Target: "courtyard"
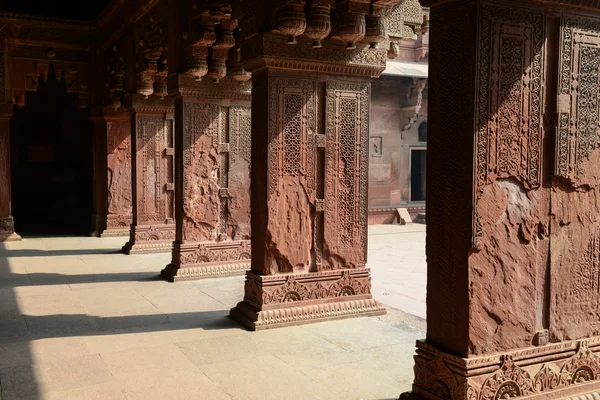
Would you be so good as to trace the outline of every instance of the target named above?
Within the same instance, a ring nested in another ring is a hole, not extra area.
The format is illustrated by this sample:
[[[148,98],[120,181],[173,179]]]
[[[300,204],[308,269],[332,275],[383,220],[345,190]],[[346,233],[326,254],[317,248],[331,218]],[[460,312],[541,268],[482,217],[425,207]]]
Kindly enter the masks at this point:
[[[54,237],[50,238],[26,238],[21,242],[0,243],[0,379],[2,400],[27,399],[396,399],[401,392],[410,390],[413,379],[415,341],[425,337],[425,298],[426,290],[425,225],[378,225],[369,227],[369,266],[372,270],[373,296],[387,307],[387,316],[347,319],[255,332],[249,332],[227,317],[229,310],[242,300],[244,293],[244,276],[174,283],[168,283],[158,277],[158,272],[170,261],[170,254],[125,256],[119,252],[125,238]]]

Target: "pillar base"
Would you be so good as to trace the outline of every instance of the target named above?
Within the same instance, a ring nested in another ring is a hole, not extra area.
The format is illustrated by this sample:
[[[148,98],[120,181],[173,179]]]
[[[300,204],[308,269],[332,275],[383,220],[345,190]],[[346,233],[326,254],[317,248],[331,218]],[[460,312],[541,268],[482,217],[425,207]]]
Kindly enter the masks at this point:
[[[218,242],[188,243],[173,243],[173,262],[161,271],[161,275],[170,282],[208,278],[241,275],[245,274],[250,268],[251,250],[249,240],[236,241],[228,240]]]
[[[600,399],[600,336],[588,339],[551,344],[489,355],[466,358],[460,358],[440,351],[423,341],[418,341],[415,369],[415,379],[412,392],[400,395],[401,400],[415,400],[419,399],[432,400],[493,400],[507,398],[534,400],[551,398],[562,399]]]
[[[0,242],[20,241],[22,240],[22,237],[19,235],[13,232],[14,233],[0,233]]]
[[[109,214],[106,218],[106,228],[100,235],[100,237],[108,237],[129,236],[131,228],[132,220],[132,214],[122,214],[117,215]]]
[[[370,274],[368,269],[356,269],[299,274],[265,276],[247,272],[244,301],[230,311],[230,317],[252,330],[259,330],[353,317],[383,315],[387,312],[382,305],[373,299],[370,293]]]
[[[0,218],[0,242],[17,241],[22,240],[21,236],[15,233],[14,226],[14,218],[11,216],[8,217]]]
[[[133,254],[140,254],[163,253],[170,252],[173,247],[173,242],[175,238],[175,225],[170,224],[166,225],[138,226],[131,226],[130,241],[125,244],[122,249],[122,252],[128,255]]]

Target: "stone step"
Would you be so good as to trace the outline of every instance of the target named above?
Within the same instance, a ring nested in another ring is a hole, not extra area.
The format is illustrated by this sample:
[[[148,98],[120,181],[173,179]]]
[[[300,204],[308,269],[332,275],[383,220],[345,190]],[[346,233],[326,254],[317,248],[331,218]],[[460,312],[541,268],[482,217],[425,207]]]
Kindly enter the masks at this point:
[[[420,213],[414,218],[413,223],[427,224],[426,223],[426,213]]]

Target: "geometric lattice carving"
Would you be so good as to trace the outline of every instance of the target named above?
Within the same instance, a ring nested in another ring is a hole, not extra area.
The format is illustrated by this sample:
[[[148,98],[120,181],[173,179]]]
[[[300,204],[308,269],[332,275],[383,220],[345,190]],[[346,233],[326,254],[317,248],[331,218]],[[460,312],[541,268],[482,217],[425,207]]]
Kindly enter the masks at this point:
[[[600,21],[586,18],[571,16],[565,16],[562,31],[560,57],[558,111],[559,116],[558,127],[558,134],[556,140],[556,161],[555,174],[572,182],[578,181],[583,171],[583,163],[598,146],[599,137],[599,98],[600,84],[598,71],[600,70]]]
[[[251,147],[251,109],[248,107],[233,106],[229,108],[230,116],[230,127],[231,159],[230,161],[232,165],[242,160],[246,162],[250,163]]]
[[[269,153],[271,158],[268,163],[272,168],[269,174],[269,197],[281,190],[279,186],[283,181],[283,176],[287,174],[293,176],[301,177],[306,180],[306,188],[311,195],[314,188],[315,166],[307,162],[314,150],[314,145],[311,135],[316,129],[316,119],[315,104],[316,82],[309,80],[273,78],[271,83],[270,120],[270,138],[269,143],[270,149]]]
[[[172,218],[172,210],[166,211],[167,202],[166,194],[163,190],[167,178],[166,169],[166,161],[163,156],[166,145],[165,120],[162,115],[144,115],[136,114],[137,141],[137,188],[139,209],[138,214],[138,223],[146,224],[150,222],[165,223],[168,218]]]
[[[366,264],[366,248],[359,248],[366,244],[367,215],[367,169],[369,146],[369,84],[352,84],[328,82],[326,90],[327,111],[327,124],[326,133],[327,137],[325,193],[325,220],[328,227],[325,238],[330,250],[346,258],[348,266],[353,265],[357,267]]]
[[[404,0],[393,8],[389,16],[385,21],[387,34],[391,37],[398,38],[415,39],[415,30],[420,28],[424,19],[424,12],[418,0]]]
[[[483,187],[499,178],[516,178],[528,189],[539,187],[541,179],[542,116],[544,53],[544,14],[527,11],[520,11],[510,8],[483,5],[482,10],[482,23],[479,47],[479,91],[477,101],[477,111],[478,131],[476,137],[475,176],[475,197],[473,237],[473,248],[481,249],[484,233],[477,207],[478,202],[483,193]]]

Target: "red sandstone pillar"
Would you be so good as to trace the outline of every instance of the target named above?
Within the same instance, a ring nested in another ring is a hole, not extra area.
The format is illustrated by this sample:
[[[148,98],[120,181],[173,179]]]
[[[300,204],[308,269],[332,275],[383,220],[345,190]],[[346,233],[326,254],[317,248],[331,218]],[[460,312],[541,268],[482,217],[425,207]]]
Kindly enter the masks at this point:
[[[172,262],[161,273],[167,280],[174,281],[241,274],[250,268],[250,197],[249,193],[250,175],[250,128],[249,85],[241,86],[230,78],[217,84],[209,81],[198,83],[186,76],[180,76],[178,94],[176,98],[176,199],[176,223],[177,227]]]
[[[174,59],[170,63],[178,73],[169,77],[169,92],[175,96],[176,142],[176,239],[174,244],[172,261],[161,273],[166,280],[174,281],[243,274],[250,268],[250,141],[251,123],[249,75],[241,67],[237,59],[232,59],[228,69],[225,62],[234,43],[234,31],[238,22],[231,19],[231,8],[224,2],[219,11],[212,14],[202,8],[192,9],[175,1],[171,8],[173,12],[181,11],[182,15],[175,19],[180,22],[198,13],[199,27],[189,33],[185,48],[178,54],[176,45],[170,54]],[[174,23],[170,43],[183,44],[178,29],[179,24]]]
[[[107,205],[106,228],[100,236],[104,237],[129,235],[132,221],[132,211],[131,154],[131,125],[129,112],[123,110],[104,109],[104,120],[106,125],[107,147],[106,155],[107,159]]]
[[[347,26],[344,42],[330,41],[318,44],[301,35],[301,31],[290,29],[288,37],[267,32],[252,36],[244,42],[245,67],[253,72],[252,115],[252,167],[251,172],[252,214],[252,263],[246,279],[244,300],[231,310],[231,316],[253,330],[339,318],[383,314],[386,310],[372,298],[370,271],[366,266],[367,238],[368,143],[369,139],[370,78],[379,75],[385,66],[386,54],[385,50],[371,49],[361,43],[354,49],[355,42],[365,38],[359,22],[357,26]],[[347,20],[364,21],[364,14],[368,12],[368,5],[354,4],[357,16],[340,5],[340,12]],[[298,8],[296,15],[303,15],[303,8]],[[289,31],[280,25],[279,32]],[[330,15],[326,5],[324,16]]]
[[[7,241],[21,240],[21,237],[15,233],[14,219],[11,214],[11,195],[10,140],[10,119],[12,116],[12,104],[1,104],[0,107],[0,242]]]
[[[130,240],[122,249],[126,254],[141,253],[167,252],[171,250],[175,235],[174,212],[174,120],[174,107],[171,99],[161,100],[155,96],[145,100],[140,94],[127,95],[126,103],[131,115],[131,136],[132,198],[133,210]]]
[[[520,2],[467,0],[435,1],[431,2],[431,26],[427,206],[427,258],[428,264],[427,339],[418,343],[412,396],[417,398],[458,400],[595,398],[600,389],[600,289],[600,215],[598,211],[599,166],[598,133],[600,97],[600,7],[594,2],[559,0]]]

